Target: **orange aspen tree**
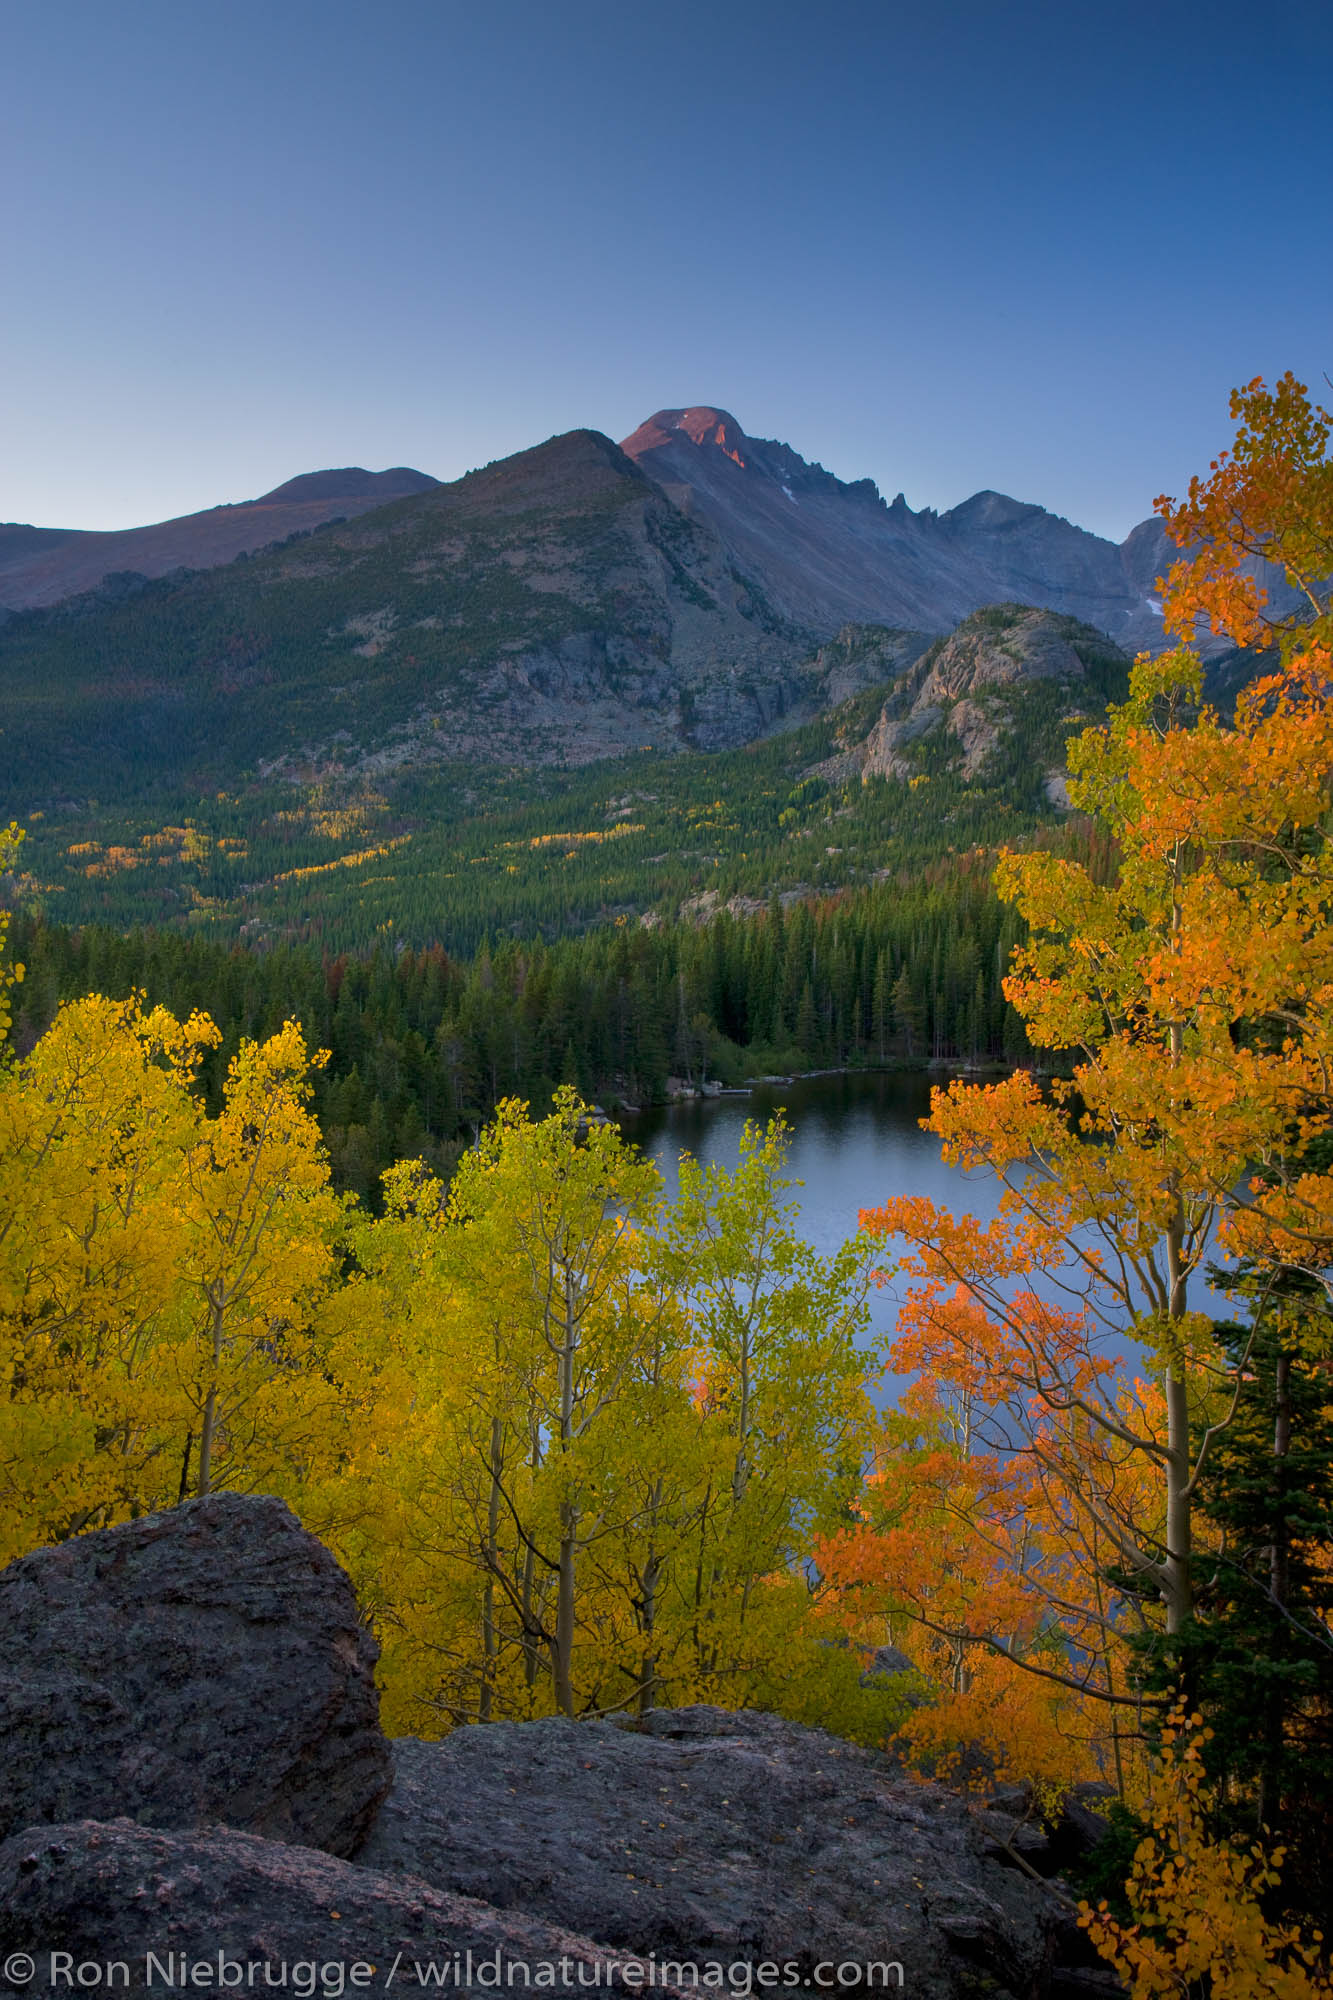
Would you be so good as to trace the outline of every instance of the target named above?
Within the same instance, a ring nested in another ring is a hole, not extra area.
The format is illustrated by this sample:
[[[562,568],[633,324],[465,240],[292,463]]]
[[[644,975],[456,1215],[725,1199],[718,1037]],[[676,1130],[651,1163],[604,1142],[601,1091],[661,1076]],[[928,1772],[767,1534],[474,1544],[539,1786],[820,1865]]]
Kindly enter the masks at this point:
[[[1329,956],[1330,882],[1321,831],[1333,754],[1333,721],[1321,682],[1296,666],[1248,691],[1231,726],[1197,704],[1197,663],[1179,654],[1135,666],[1129,703],[1070,747],[1074,802],[1108,821],[1121,849],[1118,879],[1103,886],[1080,863],[1048,854],[1005,855],[996,882],[1031,926],[1005,987],[1037,1045],[1074,1054],[1073,1076],[1044,1093],[1027,1073],[987,1087],[958,1083],[935,1093],[930,1122],[955,1165],[994,1172],[1003,1188],[999,1219],[987,1227],[906,1197],[863,1215],[863,1225],[910,1246],[894,1268],[910,1281],[897,1362],[966,1387],[989,1408],[991,1440],[1004,1450],[1020,1445],[1091,1508],[1124,1569],[1160,1599],[1171,1631],[1191,1615],[1192,1501],[1200,1462],[1233,1388],[1188,1287],[1249,1211],[1270,1212],[1296,1155],[1328,1112],[1312,1091],[1328,1025],[1326,1009],[1308,1046],[1288,1035],[1274,1048],[1240,1030],[1281,1012]],[[1127,1518],[1098,1463],[1093,1437],[1114,1462],[1121,1451],[1152,1461],[1161,1479],[1161,1521]],[[1164,1424],[1124,1407],[1112,1347],[1126,1331],[1157,1358]],[[1259,1163],[1265,1188],[1237,1197]]]
[[[1034,1450],[987,1451],[978,1445],[990,1415],[970,1392],[950,1395],[919,1379],[886,1417],[853,1525],[817,1542],[814,1556],[851,1636],[870,1646],[884,1636],[905,1647],[933,1686],[933,1700],[915,1710],[899,1733],[936,1771],[965,1776],[974,1746],[983,1744],[988,1756],[976,1775],[1031,1781],[1047,1793],[1087,1777],[1110,1778],[1123,1794],[1139,1721],[1125,1663],[1125,1616],[1104,1576],[1119,1555],[1078,1485],[1056,1475],[1068,1463],[1057,1442],[1034,1431]],[[1153,1497],[1135,1454],[1107,1448],[1094,1432],[1084,1440],[1098,1459],[1099,1495],[1126,1521],[1151,1511]],[[1124,1400],[1152,1396],[1149,1384],[1123,1387]]]
[[[1233,445],[1212,462],[1207,479],[1192,479],[1185,501],[1162,496],[1155,503],[1182,555],[1161,585],[1167,628],[1186,640],[1203,625],[1244,649],[1279,650],[1284,666],[1303,683],[1307,702],[1326,715],[1333,661],[1333,414],[1311,401],[1307,388],[1287,372],[1270,391],[1261,377],[1232,393],[1231,414],[1239,422]],[[1251,999],[1277,1001],[1267,1017],[1268,1037],[1304,1065],[1307,1082],[1295,1137],[1308,1143],[1321,1133],[1333,1059],[1328,1027],[1333,1017],[1333,958],[1325,925],[1327,872],[1326,829],[1310,815],[1312,793],[1327,800],[1327,744],[1323,729],[1311,727],[1303,750],[1308,765],[1280,866],[1293,868],[1294,878],[1268,914],[1273,946],[1290,957],[1293,925],[1299,958],[1288,977]],[[1249,1189],[1254,1199],[1231,1226],[1231,1248],[1274,1267],[1294,1267],[1327,1290],[1327,1272],[1333,1261],[1333,1178],[1312,1168],[1306,1146],[1299,1146],[1278,1172],[1271,1160]],[[1264,564],[1282,574],[1295,608],[1279,615],[1262,580]],[[1274,786],[1278,807],[1285,803],[1289,771],[1260,767],[1253,782]],[[1238,941],[1227,937],[1222,949],[1235,950]]]
[[[1210,1840],[1206,1824],[1210,1805],[1202,1768],[1206,1734],[1201,1717],[1176,1710],[1163,1731],[1162,1756],[1146,1799],[1148,1831],[1136,1852],[1125,1890],[1132,1921],[1121,1922],[1105,1903],[1080,1905],[1080,1925],[1120,1978],[1132,2000],[1332,2000],[1333,1979],[1324,1950],[1325,1933],[1273,1918],[1268,1911],[1281,1878],[1284,1852],[1258,1845],[1243,1849]]]
[[[1066,1054],[1073,1073],[1043,1093],[1031,1076],[935,1092],[930,1122],[954,1165],[993,1172],[1003,1187],[999,1218],[989,1228],[906,1197],[862,1215],[864,1226],[907,1244],[892,1268],[909,1283],[896,1360],[973,1396],[984,1410],[984,1442],[1024,1454],[1089,1513],[1132,1593],[1158,1599],[1168,1631],[1180,1631],[1192,1612],[1194,1503],[1200,1471],[1229,1415],[1246,1357],[1227,1359],[1190,1299],[1209,1259],[1230,1253],[1325,1282],[1333,1250],[1333,1180],[1311,1147],[1333,1127],[1333,881],[1326,832],[1333,750],[1327,574],[1333,565],[1333,476],[1326,455],[1330,421],[1289,377],[1271,395],[1257,382],[1236,397],[1241,433],[1184,504],[1160,502],[1174,536],[1194,553],[1171,572],[1167,612],[1179,630],[1204,617],[1245,646],[1272,641],[1254,557],[1281,564],[1309,615],[1281,622],[1283,664],[1242,693],[1230,722],[1202,703],[1202,663],[1187,649],[1135,664],[1129,701],[1070,745],[1071,799],[1114,837],[1119,869],[1110,884],[1076,861],[1050,854],[1004,855],[995,880],[1030,926],[1005,988],[1037,1046]],[[1128,1404],[1112,1350],[1126,1333],[1152,1356],[1161,1403]],[[1152,1469],[1158,1504],[1124,1506],[1125,1460]]]
[[[1307,387],[1287,372],[1270,391],[1260,377],[1231,394],[1231,415],[1239,424],[1233,444],[1211,463],[1208,478],[1193,477],[1184,501],[1160,495],[1155,504],[1173,541],[1186,552],[1161,583],[1166,628],[1188,642],[1202,624],[1241,647],[1282,645],[1285,654],[1328,640],[1333,576],[1333,460],[1327,455],[1333,415],[1310,401]],[[1279,569],[1296,598],[1297,610],[1282,617],[1275,612],[1261,573],[1264,563]]]

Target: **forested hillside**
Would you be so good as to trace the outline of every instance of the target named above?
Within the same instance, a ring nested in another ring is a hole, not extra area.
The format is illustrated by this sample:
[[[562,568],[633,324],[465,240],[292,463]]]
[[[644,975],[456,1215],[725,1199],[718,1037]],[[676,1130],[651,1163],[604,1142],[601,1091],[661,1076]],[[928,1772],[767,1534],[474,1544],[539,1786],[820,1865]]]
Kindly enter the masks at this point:
[[[668,1079],[738,1083],[748,1075],[897,1060],[1013,1061],[1026,1047],[1021,1028],[999,984],[1018,930],[991,891],[984,866],[972,862],[789,906],[778,900],[748,919],[722,911],[703,924],[622,925],[555,942],[499,941],[470,960],[383,944],[363,956],[290,945],[259,951],[149,930],[65,929],[23,918],[14,927],[14,948],[27,973],[15,997],[15,1041],[26,1050],[46,1027],[60,1001],[92,990],[120,999],[139,991],[180,1018],[205,1010],[223,1031],[219,1045],[203,1054],[201,1075],[208,1102],[219,1104],[226,1068],[244,1038],[274,1034],[288,1018],[300,1022],[308,1047],[331,1052],[314,1079],[314,1099],[339,1185],[373,1196],[380,1172],[398,1158],[422,1155],[444,1168],[503,1097],[515,1095],[544,1108],[562,1082],[609,1106],[659,1100]]]
[[[766,901],[773,892],[820,893],[1026,836],[1055,818],[1066,736],[1124,694],[1129,663],[1107,640],[1075,621],[1004,605],[980,613],[918,661],[912,636],[849,626],[811,664],[821,687],[854,691],[813,720],[737,749],[709,753],[639,754],[568,770],[463,764],[298,782],[291,777],[209,793],[172,793],[138,804],[110,797],[59,801],[30,817],[15,897],[66,923],[151,923],[257,942],[307,938],[330,950],[360,949],[379,938],[470,955],[489,937],[546,936],[647,914],[669,918],[700,895]]]

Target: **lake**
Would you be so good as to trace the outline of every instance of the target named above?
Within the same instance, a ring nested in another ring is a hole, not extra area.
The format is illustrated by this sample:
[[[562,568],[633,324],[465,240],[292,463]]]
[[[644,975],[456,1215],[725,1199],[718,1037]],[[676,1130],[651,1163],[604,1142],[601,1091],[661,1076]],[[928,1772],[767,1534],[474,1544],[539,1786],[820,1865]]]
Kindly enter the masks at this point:
[[[917,1071],[833,1074],[793,1080],[789,1085],[759,1085],[749,1095],[687,1101],[624,1119],[624,1130],[661,1169],[670,1197],[677,1191],[680,1153],[731,1169],[737,1164],[742,1129],[747,1119],[764,1123],[780,1109],[791,1126],[789,1174],[803,1184],[792,1192],[803,1236],[822,1252],[830,1252],[857,1230],[857,1210],[903,1193],[923,1195],[958,1212],[970,1211],[989,1221],[997,1212],[998,1185],[991,1175],[966,1174],[943,1163],[939,1139],[921,1129],[919,1121],[929,1112],[931,1078]],[[891,1336],[897,1311],[894,1298],[888,1289],[871,1294],[873,1330],[877,1337]]]
[[[856,1231],[858,1207],[876,1205],[895,1195],[920,1194],[957,1214],[970,1212],[987,1222],[997,1215],[1000,1186],[990,1173],[965,1173],[944,1163],[939,1139],[921,1129],[920,1120],[928,1114],[932,1077],[919,1072],[860,1073],[803,1077],[785,1085],[760,1085],[750,1094],[684,1102],[626,1118],[623,1129],[661,1169],[669,1197],[677,1191],[680,1153],[731,1169],[738,1163],[740,1135],[747,1119],[763,1122],[781,1109],[791,1126],[789,1174],[802,1184],[792,1191],[801,1234],[822,1252],[830,1252]],[[897,1309],[895,1290],[889,1287],[871,1292],[872,1335],[879,1340],[893,1336]],[[1191,1303],[1222,1318],[1234,1309],[1196,1275],[1190,1286]],[[1137,1369],[1145,1364],[1137,1344],[1127,1339],[1115,1346]]]

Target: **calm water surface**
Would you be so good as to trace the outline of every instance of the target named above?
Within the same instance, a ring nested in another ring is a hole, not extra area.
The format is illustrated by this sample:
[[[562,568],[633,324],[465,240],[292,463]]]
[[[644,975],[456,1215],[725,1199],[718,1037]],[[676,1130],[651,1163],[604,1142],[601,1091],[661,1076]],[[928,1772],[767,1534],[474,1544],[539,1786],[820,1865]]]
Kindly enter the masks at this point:
[[[922,1195],[957,1214],[970,1212],[986,1223],[997,1215],[1000,1185],[989,1172],[965,1173],[944,1163],[938,1138],[922,1130],[919,1122],[928,1113],[932,1078],[922,1073],[864,1073],[799,1079],[786,1086],[758,1086],[750,1095],[692,1101],[647,1112],[625,1122],[625,1131],[662,1170],[669,1198],[677,1192],[679,1158],[683,1152],[730,1169],[737,1165],[741,1133],[747,1119],[763,1123],[780,1109],[791,1127],[788,1173],[801,1184],[792,1190],[800,1234],[822,1252],[830,1252],[857,1230],[857,1210],[903,1194]],[[871,1293],[872,1338],[883,1341],[893,1335],[899,1299],[891,1285]],[[1232,1309],[1198,1277],[1191,1283],[1191,1304],[1223,1317]],[[1111,1349],[1136,1369],[1145,1365],[1141,1352],[1130,1339],[1113,1337]]]
[[[822,1252],[830,1252],[857,1230],[857,1208],[876,1205],[900,1193],[923,1195],[957,1213],[969,1211],[989,1221],[997,1211],[998,1185],[991,1175],[965,1174],[944,1164],[939,1140],[919,1126],[929,1109],[930,1079],[921,1073],[863,1073],[798,1079],[787,1085],[759,1085],[750,1095],[692,1101],[654,1110],[625,1121],[625,1131],[662,1170],[669,1197],[677,1192],[679,1156],[686,1151],[703,1162],[734,1169],[746,1119],[763,1123],[781,1109],[791,1128],[788,1174],[802,1184],[793,1190],[801,1234]],[[896,1313],[896,1300],[887,1289],[871,1295],[874,1336],[891,1336]]]

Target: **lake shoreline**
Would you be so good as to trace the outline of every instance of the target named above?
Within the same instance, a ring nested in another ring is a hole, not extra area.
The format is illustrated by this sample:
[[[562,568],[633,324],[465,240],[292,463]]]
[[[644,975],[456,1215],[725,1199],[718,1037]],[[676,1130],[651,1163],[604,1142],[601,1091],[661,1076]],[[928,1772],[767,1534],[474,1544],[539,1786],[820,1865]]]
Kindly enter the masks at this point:
[[[742,1084],[726,1084],[707,1078],[701,1086],[690,1085],[680,1079],[669,1078],[666,1096],[641,1106],[612,1100],[610,1113],[594,1108],[613,1121],[642,1118],[675,1106],[705,1104],[727,1099],[750,1097],[761,1091],[834,1077],[972,1077],[979,1080],[1000,1078],[1012,1074],[1018,1066],[997,1061],[974,1063],[956,1058],[933,1058],[917,1062],[903,1061],[873,1065],[840,1065],[793,1072],[756,1075]]]

